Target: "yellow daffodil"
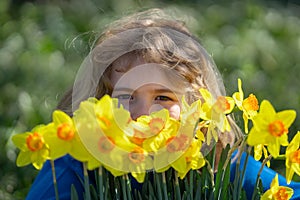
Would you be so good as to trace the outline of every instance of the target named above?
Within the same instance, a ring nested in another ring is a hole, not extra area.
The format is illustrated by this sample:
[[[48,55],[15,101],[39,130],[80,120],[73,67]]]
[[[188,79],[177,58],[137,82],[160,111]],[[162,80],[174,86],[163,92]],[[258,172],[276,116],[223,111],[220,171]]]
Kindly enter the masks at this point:
[[[212,118],[216,123],[217,127],[223,132],[232,130],[231,129],[229,123],[226,117],[226,114],[229,114],[233,109],[235,104],[233,98],[229,97],[219,96],[216,101],[213,105],[212,114]]]
[[[112,149],[110,154],[109,155],[105,154],[99,155],[101,156],[105,156],[104,167],[110,171],[114,176],[118,176],[123,175],[127,173],[131,173],[134,178],[140,183],[144,181],[146,171],[152,169],[153,169],[153,163],[152,159],[146,151],[142,148],[131,143],[131,150],[127,151],[123,149],[116,146]],[[101,158],[102,162],[103,158]]]
[[[117,138],[113,138],[109,136],[102,136],[97,138],[95,137],[91,137],[94,139],[93,143],[92,143],[88,146],[87,147],[91,153],[92,156],[88,157],[87,163],[88,167],[88,169],[93,169],[100,166],[103,166],[111,172],[114,176],[118,176],[123,175],[129,172],[127,163],[124,162],[124,158],[128,153],[129,146],[131,145],[131,149],[132,148],[136,147],[134,145],[130,143],[126,144],[127,145],[126,150],[124,148],[125,144],[121,147],[117,146],[117,142],[114,140]],[[127,141],[125,140],[124,140],[124,144]]]
[[[168,169],[174,161],[180,158],[188,148],[193,140],[195,136],[195,132],[196,122],[198,122],[199,116],[198,109],[199,111],[198,103],[200,102],[196,102],[190,106],[188,104],[184,105],[183,112],[180,121],[174,120],[173,118],[169,118],[170,122],[167,121],[165,129],[156,138],[161,141],[160,144],[163,144],[158,148],[154,149],[154,167],[157,172],[162,172]],[[203,141],[205,136],[198,133],[196,137],[202,137],[198,140]]]
[[[46,141],[49,146],[50,152],[50,158],[54,160],[65,155],[65,154],[69,154],[76,159],[80,161],[86,161],[87,156],[88,152],[83,145],[78,135],[72,118],[65,113],[59,110],[53,111],[53,126],[48,129],[48,133],[44,135]]]
[[[102,139],[100,138],[99,142],[98,151],[99,156],[97,156],[106,169],[108,169],[114,176],[118,176],[123,175],[127,173],[131,173],[134,178],[139,182],[143,182],[145,175],[146,171],[153,168],[153,162],[147,151],[140,147],[134,144],[127,140],[121,140],[125,143],[122,147],[115,145],[118,144],[113,142],[114,138],[110,138]],[[123,146],[126,145],[126,148]]]
[[[112,144],[108,145],[106,143],[106,149],[110,152],[104,152],[102,149],[102,154],[100,149],[99,147],[99,151],[100,155],[99,156],[101,161],[111,168],[113,168],[119,173],[120,171],[125,172],[132,172],[133,168],[135,168],[131,166],[135,164],[138,169],[143,169],[144,171],[150,169],[152,165],[149,168],[149,163],[146,163],[148,160],[148,155],[146,151],[145,151],[140,147],[136,145],[128,140],[124,140],[119,137],[120,138],[110,138],[110,143]],[[124,143],[121,145],[117,145],[122,142]],[[134,172],[138,171],[139,172],[141,171],[137,170],[137,168]],[[119,139],[121,141],[116,141]],[[99,146],[100,148],[100,144],[99,142]],[[147,165],[146,167],[145,162]],[[146,159],[147,156],[147,161]]]
[[[128,152],[127,156],[124,159],[124,163],[127,164],[129,171],[136,180],[141,183],[142,182],[144,181],[146,170],[149,170],[153,168],[153,163],[152,159],[144,149],[140,147],[135,147],[137,148],[132,149],[132,151]]]
[[[293,195],[293,189],[289,188],[290,187],[279,186],[278,178],[278,174],[277,173],[275,177],[272,181],[271,186],[270,184],[270,189],[265,192],[261,197],[261,200],[286,200],[290,199]]]
[[[47,125],[41,125],[36,127],[30,132],[26,132],[21,134],[17,134],[12,137],[12,140],[15,145],[20,149],[20,152],[17,158],[16,162],[19,167],[27,165],[31,163],[32,163],[35,168],[37,169],[41,169],[44,163],[48,158],[49,160],[49,150],[48,146],[45,142],[44,135],[49,133],[47,133],[47,131],[49,126],[53,126],[53,124],[49,124]]]
[[[166,148],[156,154],[155,155],[155,166],[156,170],[161,172],[166,170],[171,167],[170,163],[171,163],[178,159],[188,148],[193,140],[194,137],[200,141],[203,142],[205,141],[205,137],[200,128],[205,127],[201,124],[205,124],[205,121],[201,121],[201,115],[204,116],[206,115],[202,112],[201,103],[202,101],[198,100],[189,105],[186,101],[184,97],[182,97],[181,108],[180,125],[178,130],[177,128],[177,135],[172,135],[167,139],[166,144]]]
[[[187,172],[191,169],[198,169],[204,165],[203,157],[200,151],[204,137],[204,135],[199,133],[196,139],[193,135],[194,125],[188,124],[183,124],[178,131],[178,133],[176,136],[172,136],[166,141],[165,148],[161,149],[154,154],[154,167],[156,172],[162,172],[167,170],[168,168],[173,167],[177,171],[180,177],[184,177]]]
[[[286,150],[286,178],[288,183],[290,183],[295,172],[300,176],[300,132],[299,130],[288,146]]]
[[[205,165],[205,161],[203,156],[200,151],[200,150],[202,143],[200,140],[196,139],[192,139],[191,143],[185,140],[185,139],[181,137],[176,137],[178,138],[174,138],[167,146],[167,149],[170,154],[169,158],[168,159],[170,163],[170,166],[175,169],[178,173],[178,175],[182,180],[188,172],[188,171],[193,170],[199,169]],[[177,156],[180,155],[175,161],[173,157],[173,156]],[[185,135],[180,135],[183,136]],[[173,144],[178,144],[176,145]]]
[[[190,105],[186,102],[185,98],[183,96],[181,103],[181,115],[180,120],[181,122],[186,124],[189,123],[195,125],[196,125],[197,121],[198,123],[201,115],[201,102],[202,101],[198,100],[194,102]]]
[[[103,165],[114,177],[121,176],[127,174],[128,172],[116,169],[113,167],[111,167],[107,165]]]
[[[127,134],[124,133],[129,129],[127,128],[132,120],[129,112],[121,107],[120,109],[118,106],[118,100],[114,99],[107,95],[106,95],[96,102],[94,109],[95,115],[99,126],[96,126],[96,132],[94,131],[100,139],[99,138],[98,147],[101,142],[101,138],[108,137],[110,141],[111,141],[113,145],[128,151],[132,149],[132,144]],[[101,129],[99,132],[99,128]]]
[[[242,88],[242,83],[241,79],[238,79],[238,92],[236,92],[233,94],[233,98],[235,101],[235,103],[240,110],[243,111],[243,116],[245,133],[248,133],[248,122],[249,118],[251,121],[253,117],[257,114],[257,110],[259,109],[258,101],[255,95],[254,94],[250,94],[245,100],[244,98],[244,94]]]
[[[213,137],[216,142],[218,141],[218,136],[217,129],[221,131],[221,132],[230,131],[231,129],[230,125],[227,119],[226,114],[229,114],[233,109],[235,104],[233,98],[229,97],[221,96],[216,99],[214,99],[209,91],[205,89],[200,89],[200,92],[204,100],[204,102],[202,105],[201,109],[202,111],[200,117],[204,120],[209,122],[207,126],[208,130],[207,131],[207,144],[209,145]]]
[[[101,165],[102,167],[102,163],[100,161],[90,154],[89,154],[86,159],[87,159],[86,163],[88,171],[89,170],[93,170],[100,167]]]
[[[157,152],[160,148],[164,147],[165,143],[168,138],[177,134],[179,123],[178,121],[170,117],[169,118],[169,113],[167,109],[163,109],[152,113],[148,116],[144,115],[139,117],[136,121],[131,121],[130,126],[131,132],[128,134],[131,141],[140,146],[148,152]]]
[[[113,134],[111,130],[116,128],[117,127],[122,130],[127,124],[131,119],[130,117],[130,113],[122,107],[120,109],[118,106],[118,100],[107,95],[105,95],[99,100],[95,103],[95,108],[94,106],[95,112],[95,116],[98,120],[100,126],[102,130],[106,132],[106,134]]]
[[[259,113],[253,118],[253,126],[249,134],[247,139],[247,143],[251,146],[260,145],[258,144],[266,145],[269,152],[275,159],[279,155],[280,145],[284,146],[288,146],[288,139],[287,132],[288,134],[288,129],[295,119],[297,113],[293,110],[288,110],[277,112],[275,110],[269,101],[264,100],[261,104]]]
[[[128,132],[133,121],[131,120],[129,112],[122,108],[118,108],[118,102],[108,96],[105,96],[99,100],[92,99],[82,102],[78,111],[75,113],[74,118],[78,132],[83,142],[89,151],[93,156],[98,161],[115,176],[119,176],[131,172],[134,177],[141,183],[144,179],[146,170],[152,169],[153,164],[151,159],[146,151],[130,140],[130,136]],[[151,120],[147,123],[150,133],[156,135],[163,127],[160,122],[160,120]],[[88,166],[90,161],[90,167],[97,166],[97,162],[89,159]]]
[[[264,158],[267,158],[268,156],[268,152],[266,148],[263,144],[257,144],[259,145],[255,145],[254,148],[254,159],[258,161],[259,160],[260,160],[263,154]],[[270,161],[266,161],[268,162],[266,163],[269,168],[270,166]]]
[[[199,169],[205,165],[205,160],[201,152],[200,151],[202,143],[200,140],[195,139],[194,138],[189,147],[185,152],[179,159],[172,163],[172,167],[178,172],[178,175],[182,180],[190,170],[195,170]]]
[[[191,142],[191,138],[189,137],[185,134],[181,134],[179,133],[178,135],[169,137],[166,141],[164,147],[155,152],[154,157],[154,168],[156,172],[163,172],[170,168],[172,163],[176,160],[186,151],[189,146]]]
[[[114,175],[118,175],[123,174],[127,170],[123,161],[123,157],[137,145],[132,143],[124,132],[130,120],[130,113],[122,108],[118,108],[118,102],[106,95],[99,100],[93,98],[86,101],[82,102],[79,108],[75,113],[73,117],[76,125],[76,128],[81,140],[88,151],[93,156],[91,157],[87,156],[88,168],[93,168],[100,164],[111,170]]]

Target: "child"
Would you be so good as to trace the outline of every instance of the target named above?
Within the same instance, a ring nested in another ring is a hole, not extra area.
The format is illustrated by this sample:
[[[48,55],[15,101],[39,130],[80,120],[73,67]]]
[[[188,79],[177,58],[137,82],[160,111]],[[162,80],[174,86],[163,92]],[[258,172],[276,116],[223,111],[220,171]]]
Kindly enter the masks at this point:
[[[94,48],[82,64],[72,90],[68,91],[57,107],[70,115],[78,108],[80,103],[90,97],[101,98],[105,93],[119,99],[120,103],[130,112],[132,118],[136,120],[139,116],[149,114],[162,108],[166,108],[174,119],[179,119],[181,108],[180,102],[183,94],[189,104],[200,98],[199,88],[206,88],[215,98],[226,94],[222,79],[212,59],[201,45],[185,26],[183,22],[172,19],[160,10],[153,9],[127,17],[115,22],[108,27],[99,38]],[[60,199],[70,199],[70,188],[73,183],[78,193],[82,195],[83,191],[80,181],[82,174],[81,164],[68,155],[55,161],[55,165]],[[46,163],[33,184],[27,199],[55,199],[54,188],[52,184],[52,176],[49,163]],[[232,145],[236,139],[241,137],[241,133],[232,119],[227,116],[233,130],[225,134],[221,134],[217,146],[217,152],[221,152],[223,147],[228,144]],[[264,186],[269,187],[271,180],[275,177],[275,172],[271,171],[271,176],[264,182]],[[249,198],[255,185],[250,180],[252,185],[246,185]],[[246,184],[248,179],[255,180],[256,176],[246,174]],[[247,172],[252,172],[249,162]],[[206,151],[211,147],[207,146],[201,151]],[[220,153],[217,153],[217,161]]]

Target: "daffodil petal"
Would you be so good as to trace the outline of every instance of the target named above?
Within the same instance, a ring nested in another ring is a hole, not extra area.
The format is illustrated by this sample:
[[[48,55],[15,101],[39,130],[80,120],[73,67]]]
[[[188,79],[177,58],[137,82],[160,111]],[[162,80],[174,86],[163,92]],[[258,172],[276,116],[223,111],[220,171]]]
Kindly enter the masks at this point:
[[[143,183],[145,178],[145,173],[138,173],[132,172],[131,174],[139,183]]]
[[[30,152],[26,151],[27,152],[23,152],[21,151],[18,156],[16,162],[17,166],[20,167],[25,166],[31,163],[31,161]]]
[[[67,122],[65,123],[70,123],[70,124],[72,123],[72,119],[67,114],[62,111],[58,110],[55,110],[53,113],[53,121],[56,126],[58,125]]]
[[[288,127],[294,122],[294,121],[296,117],[296,112],[293,110],[285,110],[277,113],[277,118],[281,120],[287,128]]]
[[[17,134],[12,137],[12,141],[16,147],[17,146],[21,151],[27,151],[28,149],[27,145],[26,144],[26,139],[30,133],[28,132],[26,132],[22,134]]]

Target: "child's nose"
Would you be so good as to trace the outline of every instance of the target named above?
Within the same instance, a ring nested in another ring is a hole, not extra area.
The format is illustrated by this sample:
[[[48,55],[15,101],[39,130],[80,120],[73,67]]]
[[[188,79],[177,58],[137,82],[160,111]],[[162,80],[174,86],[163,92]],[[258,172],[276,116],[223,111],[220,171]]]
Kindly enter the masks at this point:
[[[149,113],[149,109],[151,106],[151,104],[149,102],[140,100],[141,101],[135,102],[132,104],[130,106],[129,110],[131,114],[132,119],[136,120],[139,117],[143,115],[148,115]]]
[[[158,111],[164,108],[162,106],[158,104],[154,104],[151,100],[147,101],[148,100],[144,100],[142,101],[136,102],[135,104],[130,106],[130,111],[132,119],[136,120],[139,117],[143,115],[148,115],[153,112],[156,111]]]

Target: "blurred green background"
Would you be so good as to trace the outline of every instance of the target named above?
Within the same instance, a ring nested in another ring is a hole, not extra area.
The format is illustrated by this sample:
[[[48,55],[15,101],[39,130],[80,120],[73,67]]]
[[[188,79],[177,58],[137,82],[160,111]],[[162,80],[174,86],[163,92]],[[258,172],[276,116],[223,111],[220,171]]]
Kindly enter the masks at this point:
[[[256,94],[259,100],[269,99],[277,110],[293,108],[300,114],[300,7],[296,0],[292,1],[240,1],[160,0],[86,0],[56,0],[51,1],[43,0],[30,1],[14,0],[0,0],[0,147],[0,199],[24,199],[37,172],[32,166],[17,168],[15,162],[17,151],[10,141],[11,135],[29,130],[37,124],[49,122],[53,110],[66,89],[71,86],[78,69],[89,48],[90,43],[105,24],[121,16],[134,11],[155,7],[170,9],[176,15],[180,16],[199,37],[203,45],[213,57],[223,76],[229,94],[237,90],[237,78],[241,77],[246,95],[252,92]],[[300,128],[299,116],[290,131],[292,136]],[[284,162],[274,162],[273,168],[279,171]]]

